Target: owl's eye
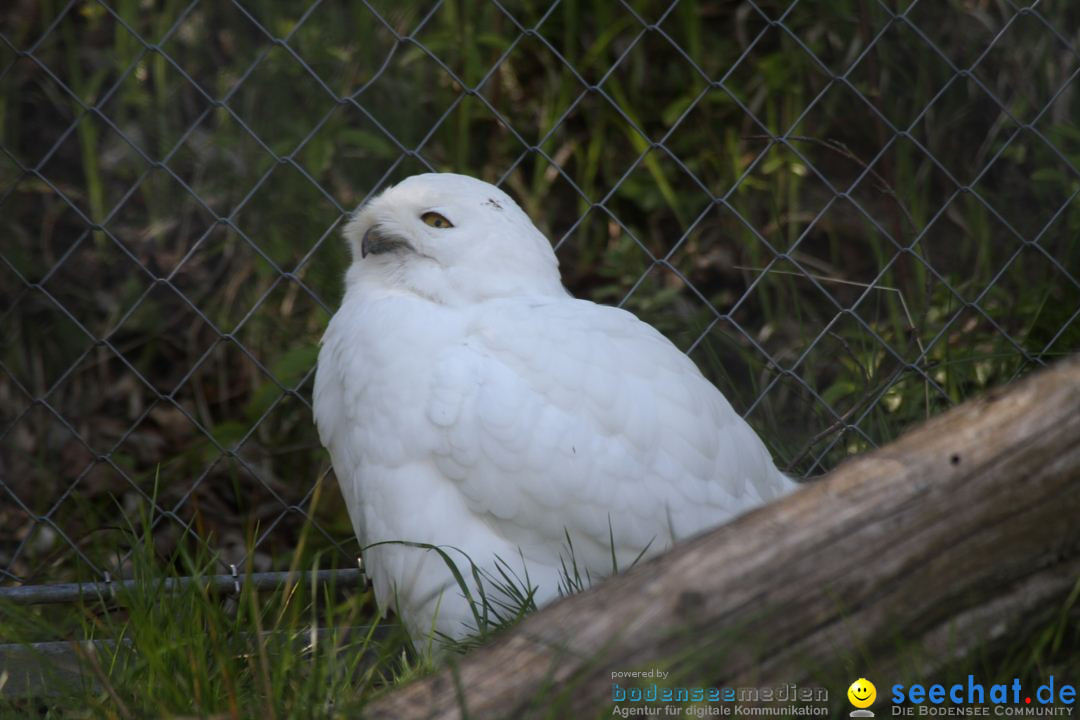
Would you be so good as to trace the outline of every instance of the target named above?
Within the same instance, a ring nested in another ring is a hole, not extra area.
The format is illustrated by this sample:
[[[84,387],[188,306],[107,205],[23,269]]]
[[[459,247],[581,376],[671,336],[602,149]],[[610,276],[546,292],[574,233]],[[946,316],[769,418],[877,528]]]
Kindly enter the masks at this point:
[[[435,212],[426,212],[421,215],[421,220],[430,226],[441,229],[451,228],[455,226],[446,218],[440,214]]]

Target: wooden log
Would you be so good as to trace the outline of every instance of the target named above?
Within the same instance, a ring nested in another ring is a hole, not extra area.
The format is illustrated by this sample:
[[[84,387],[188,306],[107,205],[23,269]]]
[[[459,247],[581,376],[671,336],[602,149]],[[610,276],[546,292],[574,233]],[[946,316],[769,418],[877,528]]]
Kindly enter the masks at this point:
[[[887,446],[846,462],[824,478],[782,500],[741,517],[580,594],[560,600],[531,617],[492,644],[455,660],[452,666],[374,701],[364,713],[369,718],[460,718],[468,718],[541,717],[557,697],[564,717],[611,716],[613,672],[662,668],[684,684],[705,687],[812,685],[826,677],[847,679],[830,689],[837,698],[858,677],[896,678],[906,672],[926,680],[934,670],[968,657],[972,651],[1014,638],[1049,613],[1058,612],[1080,577],[1080,359],[1075,357],[936,417]]]

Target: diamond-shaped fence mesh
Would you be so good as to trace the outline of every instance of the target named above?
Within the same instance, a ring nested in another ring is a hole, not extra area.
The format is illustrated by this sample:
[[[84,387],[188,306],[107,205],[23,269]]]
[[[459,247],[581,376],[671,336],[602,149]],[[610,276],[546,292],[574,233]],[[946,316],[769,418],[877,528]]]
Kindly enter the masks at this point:
[[[0,585],[123,576],[133,529],[163,554],[193,536],[227,562],[269,571],[284,565],[301,529],[350,565],[357,548],[311,420],[311,392],[318,339],[339,298],[348,256],[338,231],[351,210],[387,185],[422,170],[447,170],[481,176],[514,194],[557,248],[566,285],[577,295],[631,309],[682,347],[764,437],[781,466],[799,475],[816,475],[972,395],[1080,348],[1080,7],[1070,0],[837,0],[552,2],[521,0],[322,2],[76,0],[8,3],[0,21]]]

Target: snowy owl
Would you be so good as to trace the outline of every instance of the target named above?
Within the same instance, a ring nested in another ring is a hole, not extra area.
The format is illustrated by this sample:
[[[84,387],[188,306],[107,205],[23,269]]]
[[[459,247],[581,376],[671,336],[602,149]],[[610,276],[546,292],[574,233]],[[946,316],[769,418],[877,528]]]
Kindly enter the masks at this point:
[[[534,591],[537,605],[556,598],[574,564],[581,576],[600,577],[783,494],[796,485],[778,470],[760,439],[688,357],[652,327],[623,310],[573,298],[563,287],[553,246],[509,196],[486,182],[456,174],[422,174],[406,179],[363,206],[344,229],[353,255],[342,303],[324,334],[314,389],[314,414],[321,440],[328,450],[380,607],[394,607],[414,638],[463,636],[476,626],[474,568],[490,578],[510,574]],[[470,587],[471,606],[445,559],[452,558]],[[404,542],[440,547],[442,553]],[[490,583],[483,591],[496,604]]]

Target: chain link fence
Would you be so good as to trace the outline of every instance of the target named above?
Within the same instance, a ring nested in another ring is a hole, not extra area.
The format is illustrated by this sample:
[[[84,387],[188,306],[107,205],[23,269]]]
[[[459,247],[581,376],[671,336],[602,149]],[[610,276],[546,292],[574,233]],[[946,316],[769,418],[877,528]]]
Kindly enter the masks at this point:
[[[425,170],[461,171],[495,182],[514,195],[555,244],[567,286],[577,295],[628,307],[684,348],[764,437],[781,465],[800,475],[816,475],[962,400],[1080,348],[1080,133],[1080,8],[1068,1],[918,0],[603,2],[554,1],[260,2],[42,0],[9,3],[0,14],[0,580],[9,586],[124,576],[136,537],[164,556],[194,537],[222,562],[263,571],[285,568],[300,533],[350,567],[358,551],[311,420],[311,390],[318,339],[338,300],[348,256],[338,232],[351,209],[398,179]]]

